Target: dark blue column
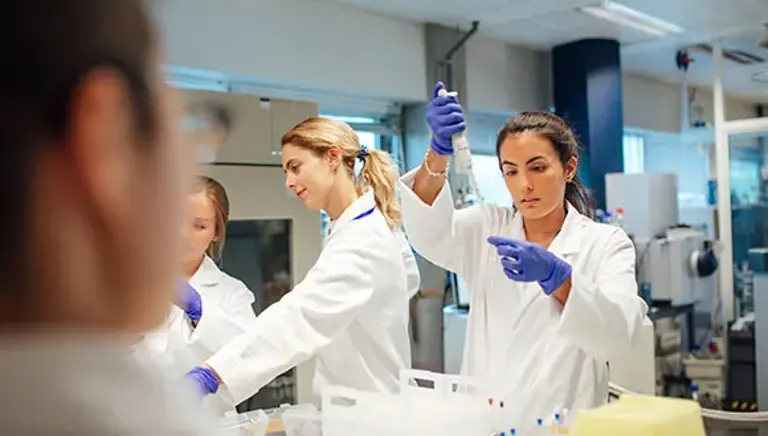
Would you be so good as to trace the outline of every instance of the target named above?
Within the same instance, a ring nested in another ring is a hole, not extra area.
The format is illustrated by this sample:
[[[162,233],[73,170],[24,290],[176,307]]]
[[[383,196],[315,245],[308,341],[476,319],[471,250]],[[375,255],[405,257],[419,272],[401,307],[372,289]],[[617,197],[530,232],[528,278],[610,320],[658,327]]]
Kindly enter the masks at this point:
[[[580,164],[580,176],[594,196],[599,208],[605,208],[605,173],[623,172],[623,130],[622,89],[620,59],[620,46],[617,41],[602,39],[586,39],[554,47],[552,53],[553,96],[556,113],[570,122],[579,137],[583,147]]]

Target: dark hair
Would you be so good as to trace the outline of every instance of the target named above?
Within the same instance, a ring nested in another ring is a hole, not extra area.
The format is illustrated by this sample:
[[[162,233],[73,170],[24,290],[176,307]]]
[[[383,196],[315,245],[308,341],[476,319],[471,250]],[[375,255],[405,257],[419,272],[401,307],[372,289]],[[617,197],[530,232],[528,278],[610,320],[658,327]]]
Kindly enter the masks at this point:
[[[18,271],[28,268],[29,251],[23,238],[29,235],[31,183],[34,177],[48,177],[41,174],[32,174],[36,169],[35,160],[43,147],[62,147],[66,145],[62,140],[67,130],[72,101],[85,77],[99,67],[110,68],[123,76],[128,87],[138,129],[144,136],[154,131],[151,98],[146,79],[150,71],[154,37],[151,23],[141,0],[24,0],[5,3],[0,19],[0,49],[5,65],[0,71],[0,143],[3,147],[0,162],[0,202],[4,209],[0,219],[0,228],[7,229],[6,237],[11,239],[9,246],[21,248],[22,253],[5,250],[0,256],[0,274],[18,276]]]
[[[572,156],[578,158],[580,146],[575,134],[563,119],[552,113],[543,111],[522,112],[508,119],[498,132],[496,144],[496,153],[500,160],[500,147],[509,136],[528,132],[537,134],[547,138],[551,143],[564,167]],[[595,211],[593,199],[581,181],[577,173],[571,181],[566,184],[565,200],[571,203],[581,214],[594,218]]]

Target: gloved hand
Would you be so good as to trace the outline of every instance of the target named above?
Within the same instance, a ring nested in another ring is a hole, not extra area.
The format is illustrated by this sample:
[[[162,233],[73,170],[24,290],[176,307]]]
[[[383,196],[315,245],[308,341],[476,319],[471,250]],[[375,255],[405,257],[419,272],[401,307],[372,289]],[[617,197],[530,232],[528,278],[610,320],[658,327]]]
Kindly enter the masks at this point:
[[[202,367],[195,367],[186,374],[186,378],[196,387],[199,393],[203,396],[216,393],[220,384],[217,376],[210,368]]]
[[[442,82],[438,82],[435,87],[433,101],[428,104],[427,111],[427,122],[433,134],[430,145],[433,151],[441,155],[449,155],[453,153],[452,138],[454,134],[462,132],[466,129],[466,122],[461,105],[455,96],[439,96],[439,91],[445,88]]]
[[[569,264],[541,246],[527,242],[496,236],[490,236],[487,242],[496,247],[498,254],[502,257],[501,262],[505,275],[511,280],[523,282],[538,282],[545,294],[550,295],[562,285],[572,273],[572,268]]]
[[[182,309],[193,322],[199,322],[202,316],[202,303],[200,294],[185,280],[184,281],[180,281],[176,304]]]

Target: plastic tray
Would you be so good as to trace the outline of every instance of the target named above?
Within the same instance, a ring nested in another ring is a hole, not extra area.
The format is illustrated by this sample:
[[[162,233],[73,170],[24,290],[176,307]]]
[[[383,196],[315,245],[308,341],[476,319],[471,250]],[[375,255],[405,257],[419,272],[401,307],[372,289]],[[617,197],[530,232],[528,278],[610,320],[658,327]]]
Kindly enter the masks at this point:
[[[322,419],[321,414],[313,404],[301,404],[293,407],[285,411],[282,415],[282,420],[284,427],[285,436],[322,436]]]
[[[254,411],[224,418],[219,421],[220,434],[223,436],[264,436],[266,435],[269,418],[267,414],[261,410]]]

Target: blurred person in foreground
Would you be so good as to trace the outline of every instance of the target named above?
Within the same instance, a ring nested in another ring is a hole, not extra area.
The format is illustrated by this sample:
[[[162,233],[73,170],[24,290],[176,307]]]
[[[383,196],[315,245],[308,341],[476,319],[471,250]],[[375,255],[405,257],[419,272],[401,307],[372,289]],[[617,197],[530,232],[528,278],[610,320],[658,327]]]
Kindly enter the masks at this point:
[[[6,64],[0,72],[0,201],[3,205],[0,225],[6,230],[0,264],[0,390],[7,399],[0,410],[3,435],[211,435],[198,406],[155,372],[139,367],[131,355],[131,346],[142,333],[163,323],[176,286],[182,239],[179,231],[185,212],[187,182],[192,182],[192,153],[182,145],[176,132],[178,103],[164,82],[157,38],[141,0],[29,0],[7,3],[0,17],[0,49]]]

